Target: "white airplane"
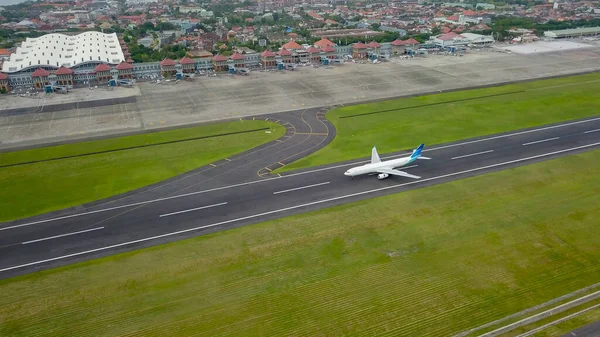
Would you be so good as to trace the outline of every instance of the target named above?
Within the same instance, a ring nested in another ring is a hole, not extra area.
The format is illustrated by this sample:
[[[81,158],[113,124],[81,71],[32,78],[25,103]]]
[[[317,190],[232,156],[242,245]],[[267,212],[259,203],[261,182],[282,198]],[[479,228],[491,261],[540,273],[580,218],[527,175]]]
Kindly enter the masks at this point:
[[[395,170],[395,168],[403,166],[413,162],[418,159],[432,159],[430,158],[421,156],[421,154],[424,144],[421,144],[417,149],[413,150],[411,156],[391,160],[382,162],[377,152],[376,147],[373,147],[372,152],[371,163],[349,169],[343,175],[352,177],[365,174],[378,174],[378,179],[381,180],[386,178],[390,175],[394,175],[416,179],[420,179],[420,176],[412,175],[402,171]]]

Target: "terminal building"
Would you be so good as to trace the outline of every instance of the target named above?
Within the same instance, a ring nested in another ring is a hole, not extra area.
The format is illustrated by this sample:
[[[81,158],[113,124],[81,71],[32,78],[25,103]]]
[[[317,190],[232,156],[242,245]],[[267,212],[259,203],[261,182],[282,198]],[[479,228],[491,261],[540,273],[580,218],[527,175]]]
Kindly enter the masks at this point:
[[[135,63],[130,58],[126,43],[118,38],[116,34],[105,34],[97,32],[88,32],[73,36],[58,34],[49,34],[35,39],[29,38],[4,62],[0,76],[0,92],[6,92],[16,88],[28,89],[32,87],[48,91],[67,90],[78,84],[102,85],[122,83],[148,75],[161,75],[167,77],[183,78],[202,71],[213,71],[234,72],[238,69],[252,68],[257,69],[286,68],[289,63],[311,63],[328,64],[351,57],[355,59],[371,59],[380,55],[390,55],[398,50],[393,48],[393,43],[378,43],[374,41],[366,44],[360,42],[349,46],[338,46],[326,39],[317,42],[312,46],[304,47],[295,43],[288,43],[279,51],[266,51],[260,54],[255,52],[237,52],[230,56],[217,55],[206,57],[193,58],[185,57],[180,60],[165,59],[159,62]],[[415,47],[419,44],[415,39],[413,45],[405,48]]]
[[[109,67],[116,66],[126,61],[123,49],[124,43],[118,39],[116,34],[107,34],[92,31],[74,35],[67,35],[55,33],[49,34],[36,38],[27,38],[2,65],[2,75],[8,79],[9,87],[30,87],[43,88],[47,85],[65,87],[69,87],[78,82],[82,82],[97,78],[96,72],[98,67]]]

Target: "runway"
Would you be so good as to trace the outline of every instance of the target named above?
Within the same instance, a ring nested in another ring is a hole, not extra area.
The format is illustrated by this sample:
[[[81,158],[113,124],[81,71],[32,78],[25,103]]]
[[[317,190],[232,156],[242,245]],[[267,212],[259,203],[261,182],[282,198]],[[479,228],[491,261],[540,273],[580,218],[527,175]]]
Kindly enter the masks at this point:
[[[425,145],[424,154],[433,160],[421,160],[401,169],[423,177],[418,180],[396,177],[380,180],[373,176],[364,176],[351,179],[342,174],[349,168],[367,162],[370,148],[365,149],[365,159],[340,163],[277,175],[269,174],[270,171],[325,146],[336,135],[333,126],[323,118],[326,109],[314,110],[309,109],[292,115],[288,114],[261,116],[285,125],[289,130],[280,140],[161,183],[121,196],[84,206],[0,225],[0,278],[4,278],[182,239],[355,201],[432,185],[600,148],[600,121],[599,117],[432,146]],[[411,154],[407,151],[382,156],[382,160]]]

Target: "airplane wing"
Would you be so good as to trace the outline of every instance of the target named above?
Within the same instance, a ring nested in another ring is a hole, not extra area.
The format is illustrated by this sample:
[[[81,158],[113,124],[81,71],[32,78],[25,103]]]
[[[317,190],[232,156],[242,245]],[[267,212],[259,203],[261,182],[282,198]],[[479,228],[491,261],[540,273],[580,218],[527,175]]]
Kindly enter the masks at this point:
[[[377,172],[380,173],[384,173],[392,175],[400,176],[405,177],[416,179],[420,179],[422,177],[418,176],[409,174],[405,172],[393,169],[378,169]]]

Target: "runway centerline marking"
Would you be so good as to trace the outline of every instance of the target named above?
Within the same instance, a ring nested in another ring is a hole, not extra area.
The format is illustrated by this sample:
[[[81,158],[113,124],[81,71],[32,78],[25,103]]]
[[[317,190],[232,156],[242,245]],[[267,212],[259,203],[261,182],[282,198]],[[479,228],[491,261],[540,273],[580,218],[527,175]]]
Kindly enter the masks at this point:
[[[193,211],[205,209],[214,207],[221,206],[227,204],[227,202],[222,202],[224,203],[221,203],[210,205],[194,208],[180,211],[170,213],[159,215],[159,217],[163,217],[185,213]]]
[[[484,151],[470,154],[454,157],[451,158],[451,160],[463,158],[468,157],[484,154],[489,153],[495,151],[493,150],[487,150],[489,151]]]
[[[583,132],[585,133],[588,134],[586,133],[591,133],[600,131],[600,129],[594,129],[596,130],[591,130]]]
[[[167,200],[184,197],[211,192],[219,190],[266,182],[274,179],[278,179],[326,170],[342,167],[366,163],[371,162],[368,160],[360,161],[301,172],[283,175],[277,177],[269,178],[231,185],[205,190],[193,192],[167,197],[144,201],[118,206],[80,213],[73,214],[60,217],[41,220],[31,222],[7,227],[0,227],[0,231],[54,221],[69,218],[82,216],[102,212],[123,208],[135,206]],[[545,127],[537,129],[524,131],[475,140],[426,149],[423,152],[433,151],[453,147],[502,138],[556,128],[595,121],[600,120],[600,117],[590,119]],[[387,159],[410,155],[412,153],[408,152],[406,153],[382,157],[382,159]],[[410,168],[406,166],[404,169]]]
[[[104,229],[104,227],[97,227],[99,228],[94,228],[75,232],[63,234],[50,237],[43,238],[24,242],[22,242],[23,245],[38,242],[64,237],[83,233],[88,232]]]
[[[559,139],[561,137],[554,137],[546,139],[530,142],[521,144],[524,146],[540,143],[550,141]]]
[[[258,217],[313,205],[376,192],[405,186],[427,181],[435,180],[457,175],[515,163],[533,159],[540,158],[562,153],[600,145],[600,141],[592,144],[584,145],[572,148],[560,150],[538,155],[490,165],[429,178],[422,179],[405,183],[383,187],[379,188],[313,202],[289,207],[248,216],[224,221],[208,225],[196,227],[146,238],[121,243],[85,251],[28,263],[20,265],[0,269],[0,273],[16,269],[40,264],[78,256],[125,246],[133,244],[176,235],[213,227],[229,223]]]
[[[315,187],[325,185],[331,183],[329,182],[322,182],[324,183],[319,183],[301,187],[293,188],[291,189],[274,192],[273,194],[277,194],[289,192],[303,189]]]

